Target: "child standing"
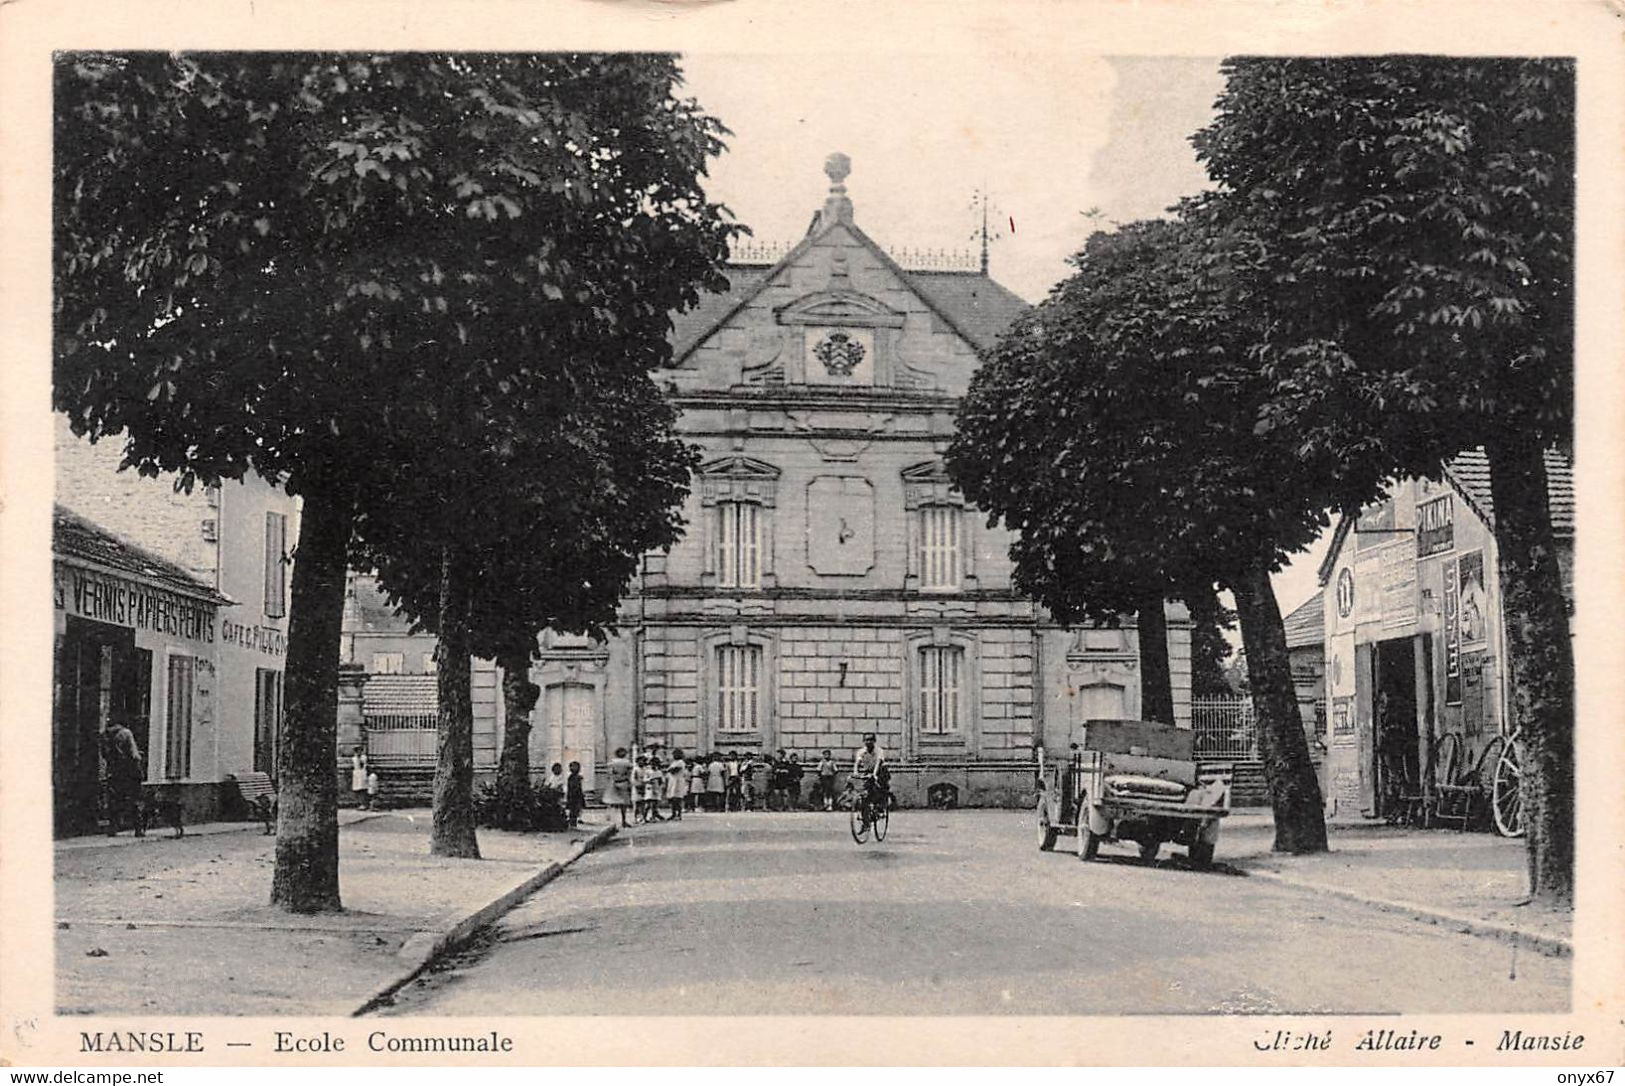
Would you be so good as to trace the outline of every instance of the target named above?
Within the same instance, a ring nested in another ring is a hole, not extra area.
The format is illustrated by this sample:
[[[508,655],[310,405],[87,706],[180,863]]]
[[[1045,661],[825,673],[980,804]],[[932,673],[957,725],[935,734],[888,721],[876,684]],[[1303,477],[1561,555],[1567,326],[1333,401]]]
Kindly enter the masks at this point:
[[[669,805],[670,816],[671,820],[681,820],[689,776],[686,762],[681,749],[674,749],[670,760],[666,767],[666,791],[665,795]]]
[[[689,785],[686,797],[686,807],[691,813],[699,808],[700,799],[704,794],[706,786],[706,762],[703,755],[697,755],[690,768],[690,774]]]
[[[824,749],[817,770],[818,779],[824,810],[829,811],[833,809],[836,797],[836,790],[835,785],[837,768],[830,749]]]
[[[367,794],[365,809],[370,810],[377,806],[379,791],[379,776],[376,770],[369,767],[367,778]]]
[[[615,756],[608,764],[609,783],[605,789],[603,799],[606,806],[619,809],[622,827],[628,826],[627,809],[633,802],[634,798],[631,778],[634,767],[627,757],[626,748],[616,748]]]
[[[634,810],[634,823],[642,823],[646,821],[647,805],[646,787],[648,772],[648,761],[646,756],[638,755],[631,776],[631,792]]]
[[[566,813],[568,826],[573,829],[578,825],[581,813],[585,806],[584,783],[579,761],[572,761],[569,765],[569,775],[566,780]]]
[[[719,812],[725,810],[726,766],[719,752],[713,752],[709,760],[707,775],[706,794],[708,802],[708,810]]]

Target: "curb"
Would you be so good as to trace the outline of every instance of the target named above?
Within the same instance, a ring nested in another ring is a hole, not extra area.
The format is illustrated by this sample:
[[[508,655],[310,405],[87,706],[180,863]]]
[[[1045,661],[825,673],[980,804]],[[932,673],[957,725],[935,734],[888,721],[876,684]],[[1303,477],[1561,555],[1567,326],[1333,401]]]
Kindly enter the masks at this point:
[[[137,840],[172,841],[185,839],[175,837],[160,825],[142,838],[131,836],[119,836],[85,835],[53,841],[53,851],[77,851],[110,847],[128,846]],[[185,836],[195,838],[230,835],[253,830],[263,830],[264,823],[255,819],[239,822],[215,822],[203,824],[213,827],[205,831],[201,826],[191,828]],[[338,825],[342,829],[389,816],[392,812],[387,810],[361,812],[359,817],[340,821]]]
[[[1380,898],[1350,890],[1283,875],[1277,872],[1242,867],[1250,877],[1346,900],[1434,925],[1448,926],[1462,933],[1492,939],[1527,948],[1549,957],[1573,958],[1572,942],[1560,937],[1525,931],[1518,928],[1411,903]]]
[[[579,844],[562,861],[549,863],[531,877],[439,932],[422,932],[408,940],[396,954],[405,964],[405,970],[372,993],[349,1017],[361,1017],[388,1001],[394,994],[413,980],[438,959],[461,948],[476,934],[512,909],[524,899],[551,881],[583,856],[594,850],[618,832],[618,826],[610,825],[595,832]]]

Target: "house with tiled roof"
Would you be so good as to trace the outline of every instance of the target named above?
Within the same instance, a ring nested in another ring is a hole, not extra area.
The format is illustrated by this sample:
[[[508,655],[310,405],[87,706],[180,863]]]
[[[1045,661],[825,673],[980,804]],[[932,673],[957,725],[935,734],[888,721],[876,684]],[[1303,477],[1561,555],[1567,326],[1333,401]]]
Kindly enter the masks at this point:
[[[573,760],[602,764],[614,749],[657,742],[689,752],[787,750],[813,763],[826,748],[846,759],[871,731],[888,753],[902,803],[1014,803],[1028,791],[1036,748],[1064,755],[1081,720],[1139,716],[1141,699],[1136,629],[1063,629],[1012,587],[1008,533],[995,529],[950,486],[941,458],[979,357],[1028,306],[980,267],[909,269],[860,228],[844,184],[851,163],[835,154],[825,164],[831,188],[807,235],[776,260],[735,263],[726,269],[729,288],[674,318],[672,362],[654,375],[680,413],[679,431],[704,455],[684,513],[687,535],[667,554],[651,554],[620,615],[620,635],[603,644],[549,635],[530,678],[543,690],[533,723],[532,765]],[[1180,720],[1189,720],[1189,628],[1182,609],[1170,608],[1170,646]]]
[[[146,766],[150,783],[184,795],[191,817],[208,820],[230,812],[234,791],[225,778],[244,772],[275,773],[282,714],[293,552],[298,533],[299,502],[273,481],[250,473],[240,479],[180,487],[174,474],[148,476],[124,467],[125,441],[117,435],[92,441],[74,434],[66,415],[54,419],[54,479],[57,503],[64,509],[236,602],[219,615],[218,648],[207,680],[211,718],[204,719],[203,700],[180,697],[178,671],[173,689],[167,671],[152,685],[150,712],[143,712],[136,732],[153,737]],[[60,516],[56,525],[63,540],[75,532]]]
[[[132,731],[147,782],[169,789],[192,810],[213,812],[218,788],[195,769],[212,762],[222,734],[216,676],[222,637],[221,610],[235,603],[181,565],[58,504],[53,519],[53,589],[56,686],[52,712],[53,823],[60,835],[96,831],[105,819],[101,736],[113,724],[124,724]]]
[[[1391,486],[1384,499],[1340,520],[1320,570],[1328,709],[1325,730],[1328,805],[1340,815],[1394,816],[1416,796],[1430,796],[1450,761],[1471,766],[1510,732],[1508,664],[1487,456],[1482,450],[1469,450],[1443,465],[1440,480],[1404,479]],[[1554,449],[1546,454],[1550,511],[1565,594],[1571,607],[1575,512],[1572,464]],[[1460,755],[1435,756],[1448,748]]]

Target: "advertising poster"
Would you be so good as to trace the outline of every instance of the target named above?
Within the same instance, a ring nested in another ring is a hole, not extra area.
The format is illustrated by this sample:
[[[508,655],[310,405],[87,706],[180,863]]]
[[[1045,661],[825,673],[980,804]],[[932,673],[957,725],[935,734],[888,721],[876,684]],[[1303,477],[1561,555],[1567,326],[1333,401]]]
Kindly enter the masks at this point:
[[[1417,556],[1423,558],[1453,549],[1453,516],[1452,495],[1446,494],[1418,505]]]
[[[1460,650],[1465,652],[1486,647],[1488,640],[1489,607],[1485,577],[1483,550],[1465,552],[1458,558],[1458,618]]]
[[[1458,572],[1457,563],[1446,562],[1444,566],[1444,608],[1446,699],[1447,705],[1460,705],[1462,698],[1461,665],[1461,648],[1459,614]]]

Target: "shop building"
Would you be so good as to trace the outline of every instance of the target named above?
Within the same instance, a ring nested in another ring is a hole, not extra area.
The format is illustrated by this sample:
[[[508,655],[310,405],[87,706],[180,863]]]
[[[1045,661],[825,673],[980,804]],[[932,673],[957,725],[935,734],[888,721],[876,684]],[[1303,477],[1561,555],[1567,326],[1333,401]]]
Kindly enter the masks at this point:
[[[58,416],[55,444],[57,504],[134,546],[161,558],[235,605],[219,613],[212,693],[220,718],[206,746],[193,759],[188,780],[200,795],[235,772],[256,771],[275,774],[277,737],[281,726],[293,549],[298,533],[298,501],[258,476],[178,492],[173,477],[147,478],[132,470],[120,470],[123,448],[116,438],[93,443],[73,435],[64,416]]]
[[[214,816],[218,806],[217,774],[225,732],[218,663],[223,648],[221,634],[232,602],[210,585],[169,560],[124,539],[59,505],[55,509],[53,543],[55,672],[52,725],[54,827],[59,835],[97,831],[105,815],[101,734],[115,721],[129,726],[143,755],[146,781],[182,802],[191,821]]]
[[[1507,653],[1487,458],[1479,451],[1461,454],[1444,467],[1442,480],[1406,479],[1392,487],[1385,499],[1340,522],[1319,573],[1324,617],[1327,700],[1325,785],[1329,810],[1342,816],[1397,817],[1409,797],[1430,795],[1438,782],[1435,752],[1447,745],[1459,749],[1461,762],[1471,767],[1498,750],[1510,731]],[[1566,595],[1571,607],[1574,518],[1572,467],[1556,452],[1547,454],[1551,514]]]

